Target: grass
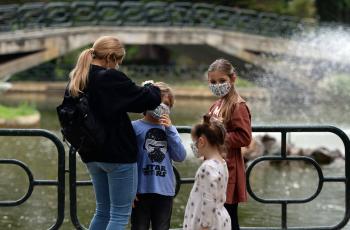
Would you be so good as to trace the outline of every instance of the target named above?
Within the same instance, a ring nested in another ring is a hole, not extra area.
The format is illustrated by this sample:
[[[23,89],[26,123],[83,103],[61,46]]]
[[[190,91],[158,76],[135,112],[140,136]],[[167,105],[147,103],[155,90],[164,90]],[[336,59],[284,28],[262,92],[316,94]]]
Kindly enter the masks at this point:
[[[22,103],[24,104],[21,104],[17,107],[10,107],[2,105],[0,105],[0,118],[5,119],[15,119],[16,117],[28,115],[32,115],[38,113],[38,112],[33,105],[30,105],[26,103]]]

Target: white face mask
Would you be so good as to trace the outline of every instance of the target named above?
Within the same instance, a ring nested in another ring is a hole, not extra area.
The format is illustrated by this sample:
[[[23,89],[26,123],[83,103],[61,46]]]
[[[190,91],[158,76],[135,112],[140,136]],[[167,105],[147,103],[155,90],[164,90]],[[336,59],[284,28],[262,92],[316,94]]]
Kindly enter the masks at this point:
[[[149,110],[146,112],[152,116],[152,117],[156,119],[160,119],[163,114],[165,114],[169,115],[170,113],[170,109],[166,104],[162,103],[155,109],[153,110]]]
[[[190,144],[190,145],[193,153],[196,158],[200,158],[201,156],[198,150],[197,143],[197,141],[193,142]]]
[[[225,83],[217,84],[209,84],[209,88],[215,96],[222,97],[226,95],[230,92],[232,85],[230,82],[223,82]]]

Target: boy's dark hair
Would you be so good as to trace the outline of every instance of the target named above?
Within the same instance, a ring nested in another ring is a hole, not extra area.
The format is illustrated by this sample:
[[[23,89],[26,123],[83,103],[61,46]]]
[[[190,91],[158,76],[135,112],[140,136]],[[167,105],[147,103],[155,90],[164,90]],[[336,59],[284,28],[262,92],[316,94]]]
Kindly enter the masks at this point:
[[[222,123],[218,121],[212,121],[210,120],[210,116],[206,113],[203,117],[203,122],[200,124],[198,124],[193,127],[191,132],[192,136],[199,138],[202,134],[203,135],[207,138],[208,141],[211,145],[216,146],[220,148],[225,144],[225,141],[226,131]]]

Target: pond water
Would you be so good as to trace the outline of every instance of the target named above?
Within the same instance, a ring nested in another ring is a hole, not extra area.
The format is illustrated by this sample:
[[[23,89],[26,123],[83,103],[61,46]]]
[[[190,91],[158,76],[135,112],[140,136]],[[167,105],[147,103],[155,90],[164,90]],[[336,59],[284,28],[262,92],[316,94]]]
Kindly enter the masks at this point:
[[[311,165],[303,163],[293,163],[286,165],[272,165],[267,162],[259,164],[253,169],[250,180],[253,191],[261,198],[305,198],[313,194],[317,188],[318,178],[315,168]],[[311,124],[334,125],[349,133],[350,128],[349,107],[339,105],[346,102],[332,103],[322,103],[311,106],[275,105],[271,99],[264,101],[248,101],[252,111],[253,125]],[[309,203],[288,205],[287,216],[288,226],[331,226],[341,222],[345,212],[345,185],[341,183],[325,183],[319,196]],[[31,197],[22,205],[15,207],[0,207],[0,229],[46,229],[55,222],[57,213],[57,196],[55,187],[41,186],[35,188]],[[24,162],[32,171],[35,179],[56,179],[57,169],[57,156],[54,145],[45,139],[36,137],[0,137],[0,158],[14,158]],[[248,202],[239,206],[239,218],[241,226],[279,227],[281,223],[281,205],[274,205],[258,203],[250,197]],[[61,98],[56,95],[2,95],[0,101],[3,105],[17,104],[21,101],[34,102],[40,111],[42,116],[40,127],[51,131],[61,137],[55,109]],[[0,200],[17,200],[25,194],[28,188],[28,180],[23,170],[13,165],[0,165]],[[209,99],[198,99],[178,98],[171,116],[175,125],[191,125],[199,121],[202,115],[207,111],[213,100]],[[322,133],[317,135],[307,134],[292,135],[288,140],[301,147],[312,147],[325,146],[331,149],[337,149],[344,151],[342,144],[333,134]],[[91,185],[77,188],[78,204],[78,216],[80,223],[87,226],[95,208],[94,199]],[[174,207],[172,221],[172,228],[181,227],[185,205],[192,185],[183,185],[178,196],[174,199]],[[182,138],[188,151],[188,156],[185,162],[176,165],[182,177],[193,177],[200,161],[193,158],[189,147],[190,139],[189,134],[182,134]],[[322,166],[324,176],[344,176],[344,169],[345,165],[343,160],[337,160],[331,164]],[[69,218],[68,176],[66,179],[66,195],[65,220],[61,229],[74,229]],[[89,180],[85,167],[77,156],[77,176],[79,180]],[[133,120],[139,115],[132,115]],[[350,229],[349,225],[343,229]]]

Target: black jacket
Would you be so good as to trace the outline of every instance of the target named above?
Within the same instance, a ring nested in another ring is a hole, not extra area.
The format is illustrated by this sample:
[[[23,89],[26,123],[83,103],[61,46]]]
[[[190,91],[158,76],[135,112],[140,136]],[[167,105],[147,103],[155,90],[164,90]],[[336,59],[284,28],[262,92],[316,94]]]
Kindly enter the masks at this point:
[[[92,149],[88,151],[79,153],[84,162],[93,162],[126,163],[134,163],[137,159],[137,144],[135,134],[129,117],[127,112],[132,112],[139,113],[156,108],[161,103],[161,96],[159,88],[154,86],[139,87],[133,82],[123,73],[114,69],[108,69],[95,65],[91,65],[87,90],[89,94],[89,105],[96,118],[101,122],[105,130],[106,138],[103,145],[97,149]]]

